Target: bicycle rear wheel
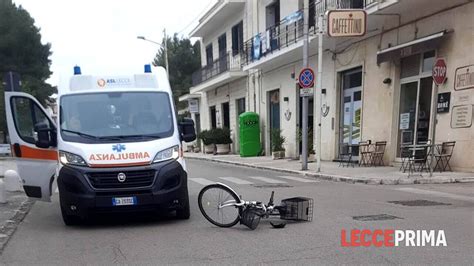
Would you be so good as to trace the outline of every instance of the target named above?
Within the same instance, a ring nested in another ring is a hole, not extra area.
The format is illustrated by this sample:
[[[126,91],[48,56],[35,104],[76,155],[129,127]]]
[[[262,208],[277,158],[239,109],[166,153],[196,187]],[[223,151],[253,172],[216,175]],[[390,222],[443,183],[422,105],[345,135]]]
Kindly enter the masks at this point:
[[[200,192],[198,198],[198,202],[199,208],[204,217],[210,222],[215,225],[221,227],[231,227],[238,223],[240,219],[240,207],[231,205],[234,203],[239,203],[240,201],[239,197],[231,190],[224,186],[217,184],[212,184],[203,188]],[[221,207],[224,204],[229,204],[229,206]]]

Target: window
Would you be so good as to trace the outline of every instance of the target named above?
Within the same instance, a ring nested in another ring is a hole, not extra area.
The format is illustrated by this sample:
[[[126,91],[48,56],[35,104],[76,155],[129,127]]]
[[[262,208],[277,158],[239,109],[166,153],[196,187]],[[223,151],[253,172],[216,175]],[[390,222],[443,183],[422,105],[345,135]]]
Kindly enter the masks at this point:
[[[210,109],[211,126],[211,128],[217,128],[216,110],[216,107],[215,106],[211,106]]]
[[[206,46],[206,63],[208,66],[212,65],[213,61],[213,52],[212,43]]]
[[[220,58],[224,58],[226,54],[227,47],[226,38],[226,34],[224,33],[218,38],[218,42],[219,56]]]
[[[241,115],[240,114],[244,113],[246,108],[245,107],[245,98],[239,98],[241,99],[237,99],[236,102],[237,113],[237,117]]]
[[[222,104],[223,122],[223,126],[226,128],[230,128],[230,117],[229,102],[226,102]]]
[[[266,7],[266,28],[269,28],[279,23],[280,19],[280,2],[281,1],[277,0],[271,4]]]
[[[82,94],[63,96],[60,101],[61,110],[60,115],[60,124],[62,137],[66,140],[82,143],[88,143],[108,141],[117,141],[117,138],[123,141],[136,141],[140,139],[149,140],[168,137],[173,134],[173,116],[168,93],[161,92],[108,92],[106,93]]]
[[[234,56],[238,54],[242,51],[243,47],[243,21],[240,21],[239,23],[232,27],[232,55]]]
[[[34,101],[28,98],[22,97],[13,97],[11,101],[12,108],[12,112],[14,119],[15,125],[18,133],[21,139],[26,142],[33,144],[35,143],[35,133],[34,128],[36,124],[41,123],[46,123],[50,128],[54,128],[53,127],[46,115]]]

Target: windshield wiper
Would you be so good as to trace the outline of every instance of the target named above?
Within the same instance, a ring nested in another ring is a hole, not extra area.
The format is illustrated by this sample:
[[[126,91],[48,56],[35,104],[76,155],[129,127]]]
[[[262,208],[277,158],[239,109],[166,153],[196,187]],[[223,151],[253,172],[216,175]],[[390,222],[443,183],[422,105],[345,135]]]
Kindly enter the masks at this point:
[[[97,136],[86,134],[81,132],[75,131],[64,129],[61,130],[64,132],[75,134],[80,136],[83,137],[91,139],[100,139],[102,138]]]
[[[139,134],[135,135],[123,135],[117,136],[103,137],[106,138],[115,138],[123,140],[124,139],[157,139],[161,138],[161,136],[157,134]]]

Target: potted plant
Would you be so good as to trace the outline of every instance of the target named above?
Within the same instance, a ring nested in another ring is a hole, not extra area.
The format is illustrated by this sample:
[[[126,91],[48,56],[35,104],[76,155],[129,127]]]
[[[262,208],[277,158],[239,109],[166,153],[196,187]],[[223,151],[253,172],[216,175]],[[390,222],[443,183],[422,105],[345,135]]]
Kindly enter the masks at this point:
[[[228,154],[230,151],[230,145],[232,142],[230,135],[230,130],[227,128],[217,128],[212,131],[213,138],[215,141],[216,146],[217,150],[217,154]]]
[[[271,142],[272,156],[274,160],[277,159],[281,159],[285,158],[285,150],[283,146],[286,140],[281,134],[281,129],[277,129],[275,128],[271,130]]]
[[[204,152],[207,153],[214,153],[215,145],[214,146],[214,141],[211,136],[211,132],[208,130],[204,130],[200,132],[197,137],[203,142],[204,148]]]
[[[308,141],[307,146],[308,162],[314,162],[315,160],[315,153],[313,143],[314,143],[313,134],[313,130],[314,129],[310,128],[308,130]],[[302,140],[302,133],[301,129],[298,129],[298,141],[301,142]],[[301,154],[300,156],[300,162],[301,160]]]

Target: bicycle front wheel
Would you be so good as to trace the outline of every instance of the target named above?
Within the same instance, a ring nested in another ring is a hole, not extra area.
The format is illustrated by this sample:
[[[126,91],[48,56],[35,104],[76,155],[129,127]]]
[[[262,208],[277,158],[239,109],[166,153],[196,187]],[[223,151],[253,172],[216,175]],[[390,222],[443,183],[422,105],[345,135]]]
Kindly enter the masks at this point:
[[[220,227],[231,227],[238,223],[240,219],[240,207],[234,205],[235,203],[239,203],[240,201],[239,197],[231,190],[224,186],[217,184],[212,184],[203,188],[200,192],[198,198],[198,203],[200,211],[207,220],[213,224]]]

